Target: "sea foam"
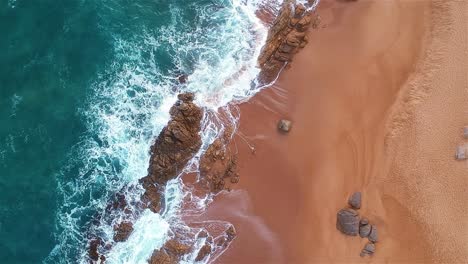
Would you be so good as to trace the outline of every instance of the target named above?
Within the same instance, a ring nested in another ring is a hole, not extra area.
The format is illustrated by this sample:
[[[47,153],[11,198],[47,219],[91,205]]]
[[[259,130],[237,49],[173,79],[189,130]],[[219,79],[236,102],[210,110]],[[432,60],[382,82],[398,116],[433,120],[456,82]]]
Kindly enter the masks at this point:
[[[58,230],[56,236],[58,243],[44,263],[88,263],[86,244],[90,237],[97,236],[112,242],[113,226],[122,216],[118,214],[111,215],[115,220],[93,224],[94,219],[110,219],[105,209],[113,195],[129,184],[133,184],[146,175],[149,162],[149,150],[153,141],[169,119],[169,109],[176,100],[178,93],[188,91],[196,93],[196,103],[207,110],[203,122],[202,134],[203,145],[200,151],[184,171],[196,171],[200,155],[222,131],[227,119],[217,118],[216,111],[222,107],[227,114],[228,122],[235,126],[239,116],[235,107],[227,105],[231,102],[247,100],[261,88],[254,82],[258,73],[257,58],[266,39],[267,29],[255,14],[258,8],[267,4],[270,8],[278,9],[280,1],[215,1],[211,4],[195,8],[196,16],[194,31],[181,30],[180,25],[184,23],[180,6],[170,5],[171,25],[162,26],[157,32],[143,28],[143,33],[130,36],[112,34],[116,58],[91,86],[91,90],[86,107],[80,111],[86,120],[88,132],[71,151],[68,158],[69,162],[58,175],[61,197],[57,216]],[[146,263],[153,250],[160,248],[169,237],[173,228],[186,228],[188,232],[196,233],[199,229],[189,229],[181,219],[181,215],[200,214],[212,200],[209,196],[195,197],[179,178],[169,182],[165,193],[166,207],[161,215],[146,211],[139,215],[135,215],[133,232],[125,242],[115,243],[108,255],[108,263]],[[161,69],[157,54],[162,49],[169,53],[175,69],[169,71]],[[126,193],[126,200],[138,200],[142,192],[140,187]],[[188,73],[188,82],[184,85],[177,85],[177,73]],[[230,223],[214,220],[210,225],[218,230],[228,227]],[[184,258],[183,263],[193,263],[196,255],[192,254]],[[218,249],[206,262],[211,261],[221,254],[225,249]],[[189,210],[182,212],[182,204],[187,201]],[[195,247],[202,247],[204,240],[195,241]]]

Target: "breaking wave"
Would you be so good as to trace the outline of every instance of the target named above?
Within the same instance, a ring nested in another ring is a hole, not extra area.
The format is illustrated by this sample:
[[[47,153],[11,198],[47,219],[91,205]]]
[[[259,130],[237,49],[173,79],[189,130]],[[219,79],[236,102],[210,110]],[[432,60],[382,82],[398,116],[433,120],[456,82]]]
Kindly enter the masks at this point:
[[[278,9],[281,1],[219,0],[186,2],[173,0],[159,7],[147,6],[141,1],[135,1],[131,4],[117,0],[104,0],[99,7],[102,13],[100,25],[111,37],[115,56],[111,62],[90,87],[90,94],[80,114],[86,121],[88,131],[70,151],[67,165],[57,174],[60,195],[56,239],[58,243],[43,263],[88,263],[86,244],[92,234],[112,240],[113,224],[122,216],[113,214],[114,222],[94,223],[104,215],[111,197],[125,186],[134,183],[146,175],[150,157],[149,150],[152,142],[169,120],[169,110],[180,92],[195,92],[198,105],[215,112],[220,108],[226,108],[229,102],[246,100],[261,88],[254,82],[258,73],[257,58],[266,39],[267,29],[256,16],[256,11],[267,6],[274,11]],[[146,263],[154,250],[159,248],[173,235],[172,228],[185,228],[187,232],[200,233],[200,228],[188,228],[181,219],[182,203],[190,201],[189,209],[184,214],[200,214],[210,201],[210,197],[195,197],[178,177],[166,186],[166,207],[163,213],[155,214],[148,210],[134,218],[134,232],[125,242],[117,243],[109,252],[106,263]],[[203,121],[202,148],[185,171],[196,171],[200,154],[222,131],[224,123],[207,114]],[[124,21],[114,21],[104,13],[124,13],[128,11],[133,26],[126,28]],[[143,189],[133,188],[124,195],[130,204],[141,196]],[[208,222],[212,234],[225,229],[230,224],[222,221]],[[236,124],[238,117],[237,112],[227,111],[231,123]],[[220,248],[204,261],[209,263],[223,252]],[[188,254],[181,262],[194,263],[196,255]],[[187,82],[181,85],[177,79],[182,74],[187,75]],[[153,19],[165,20],[155,27],[149,28]],[[194,243],[199,248],[204,245],[204,237]]]

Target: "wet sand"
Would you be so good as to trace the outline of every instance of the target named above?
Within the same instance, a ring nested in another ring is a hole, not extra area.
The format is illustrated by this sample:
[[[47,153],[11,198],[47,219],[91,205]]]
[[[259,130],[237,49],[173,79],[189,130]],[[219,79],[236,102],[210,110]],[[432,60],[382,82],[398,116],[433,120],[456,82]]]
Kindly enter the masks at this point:
[[[321,27],[309,33],[310,42],[295,58],[291,68],[284,72],[276,85],[261,92],[240,107],[241,118],[239,132],[232,147],[239,151],[240,182],[233,191],[219,195],[209,208],[208,215],[234,223],[239,236],[215,263],[391,263],[466,262],[468,255],[468,215],[466,203],[468,199],[468,163],[454,161],[455,145],[463,143],[462,128],[468,121],[468,65],[467,41],[468,1],[369,1],[347,2],[323,0],[318,11],[322,19]],[[337,211],[346,205],[347,198],[353,191],[363,191],[363,206],[359,212],[379,228],[380,241],[373,258],[360,258],[359,253],[367,240],[340,234],[335,227]],[[278,133],[275,126],[281,117],[294,121],[293,129],[286,135]]]

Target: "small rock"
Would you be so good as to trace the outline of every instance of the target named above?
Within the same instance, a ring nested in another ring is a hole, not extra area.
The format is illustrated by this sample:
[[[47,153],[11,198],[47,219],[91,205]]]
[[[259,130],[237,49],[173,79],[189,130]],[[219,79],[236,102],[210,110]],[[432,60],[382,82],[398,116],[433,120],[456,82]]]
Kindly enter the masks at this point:
[[[370,233],[368,237],[369,241],[374,242],[374,243],[378,242],[378,234],[377,229],[375,225],[372,225]]]
[[[461,145],[457,147],[456,154],[456,159],[459,160],[465,160],[467,159],[466,155],[466,151],[464,146]]]
[[[361,225],[359,229],[359,233],[360,237],[365,238],[363,237],[368,237],[370,235],[371,231],[371,225],[367,224],[363,225]]]
[[[288,120],[283,119],[279,121],[278,125],[278,129],[279,129],[284,132],[289,132],[292,126],[292,122]]]
[[[234,184],[239,182],[239,177],[237,176],[233,177],[232,176],[230,181],[232,181],[230,182]]]
[[[468,139],[468,126],[465,126],[463,131],[464,133],[464,138],[467,139]]]
[[[348,200],[348,204],[353,208],[356,209],[360,209],[361,207],[361,192],[356,192],[352,194]]]
[[[347,235],[354,236],[358,235],[359,231],[359,217],[358,212],[352,209],[346,208],[345,209],[341,209],[337,214],[337,221],[336,226],[338,230]]]
[[[368,242],[363,249],[360,254],[361,257],[363,257],[367,255],[373,255],[375,252],[375,245],[374,243]]]
[[[364,225],[368,225],[369,224],[369,220],[367,218],[363,217],[360,221],[360,225],[363,226]]]

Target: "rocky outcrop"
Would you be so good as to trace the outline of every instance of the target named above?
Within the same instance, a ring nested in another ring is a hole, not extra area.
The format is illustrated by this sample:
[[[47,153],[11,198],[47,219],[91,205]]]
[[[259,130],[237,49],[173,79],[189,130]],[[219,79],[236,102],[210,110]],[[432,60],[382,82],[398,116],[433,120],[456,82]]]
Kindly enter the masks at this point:
[[[181,172],[188,162],[194,156],[201,146],[201,138],[199,134],[201,127],[201,121],[203,114],[203,110],[193,103],[194,98],[194,94],[190,93],[185,93],[178,96],[178,100],[170,110],[171,119],[166,126],[160,133],[154,144],[151,147],[151,157],[148,171],[148,175],[140,180],[145,190],[142,200],[148,208],[157,213],[161,208],[161,191],[168,181],[175,178]]]
[[[346,209],[341,209],[337,214],[337,221],[336,226],[338,230],[347,235],[354,236],[358,235],[359,231],[359,217],[358,212],[354,210],[349,208],[344,208]]]
[[[140,180],[140,183],[143,187],[145,191],[139,203],[135,204],[131,207],[137,210],[129,209],[125,195],[126,191],[133,190],[136,186],[126,186],[118,193],[113,198],[106,209],[106,213],[97,223],[102,221],[107,222],[111,222],[115,211],[124,212],[125,216],[137,215],[147,208],[156,213],[160,212],[164,199],[163,195],[164,189],[168,181],[177,177],[182,170],[198,151],[201,145],[201,138],[199,134],[201,127],[201,122],[203,115],[202,109],[193,103],[194,98],[194,94],[190,93],[187,93],[178,95],[178,100],[170,110],[170,114],[171,118],[167,125],[161,132],[150,149],[151,155],[148,171],[148,175]],[[130,219],[124,219],[114,227],[113,241],[106,241],[106,243],[100,238],[90,238],[88,246],[88,254],[91,260],[105,259],[105,252],[112,247],[113,243],[125,241],[130,235],[133,229]],[[167,242],[167,248],[157,255],[157,259],[165,260],[165,253],[172,258],[175,252],[178,254],[182,251],[174,251],[176,248],[181,249],[181,247],[175,247],[172,242]],[[163,261],[154,263],[172,263]]]
[[[292,61],[294,55],[298,50],[306,45],[308,40],[306,36],[306,32],[312,23],[313,18],[311,12],[306,10],[305,6],[301,4],[297,4],[295,0],[285,0],[280,11],[269,31],[266,43],[258,59],[258,61],[261,71],[259,78],[260,82],[264,84],[270,83],[274,81],[286,63]]]
[[[225,188],[225,180],[229,179],[231,183],[237,183],[239,180],[239,175],[237,172],[237,158],[228,147],[231,138],[232,130],[228,129],[222,134],[224,135],[214,141],[203,154],[200,160],[200,175],[202,184],[209,189],[210,192],[217,193]]]
[[[113,238],[115,242],[119,242],[124,241],[130,236],[131,232],[133,232],[133,226],[131,222],[127,221],[123,221],[123,222],[115,226],[114,227],[114,234]]]

